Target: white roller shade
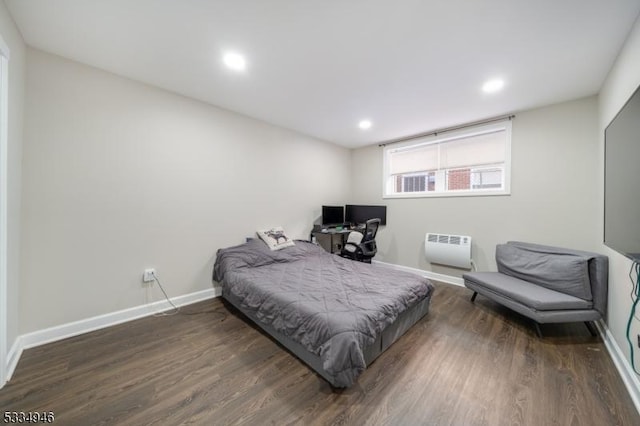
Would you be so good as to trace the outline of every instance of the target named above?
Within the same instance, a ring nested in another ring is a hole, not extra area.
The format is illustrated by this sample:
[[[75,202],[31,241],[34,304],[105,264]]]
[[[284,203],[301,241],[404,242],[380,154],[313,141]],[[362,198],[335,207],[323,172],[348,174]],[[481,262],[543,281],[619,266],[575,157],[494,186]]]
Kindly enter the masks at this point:
[[[437,143],[423,144],[394,150],[389,153],[390,167],[390,174],[393,175],[413,173],[446,169],[461,168],[491,164],[499,164],[504,162],[506,158],[507,133],[503,128],[492,132],[460,138]]]
[[[429,145],[423,145],[407,149],[394,151],[390,153],[390,174],[394,175],[399,174],[412,173],[438,169],[438,149],[437,144],[431,144]]]
[[[506,131],[501,130],[495,132],[468,137],[442,143],[440,147],[440,169],[462,168],[481,165],[504,163],[506,155]]]

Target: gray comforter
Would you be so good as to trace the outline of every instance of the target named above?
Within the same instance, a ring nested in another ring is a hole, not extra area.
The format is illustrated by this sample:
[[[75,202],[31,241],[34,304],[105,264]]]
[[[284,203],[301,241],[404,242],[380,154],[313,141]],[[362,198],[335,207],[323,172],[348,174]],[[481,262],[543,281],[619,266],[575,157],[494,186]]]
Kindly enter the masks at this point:
[[[404,311],[431,295],[434,287],[426,278],[380,266],[351,261],[328,253],[316,245],[298,240],[295,246],[272,252],[261,240],[256,239],[241,245],[219,250],[214,268],[214,280],[222,284],[223,296],[231,294],[242,303],[242,308],[250,311],[261,321],[303,346],[322,360],[324,370],[333,378],[332,385],[339,387],[349,387],[359,375],[366,367],[362,349],[374,342],[378,335]]]

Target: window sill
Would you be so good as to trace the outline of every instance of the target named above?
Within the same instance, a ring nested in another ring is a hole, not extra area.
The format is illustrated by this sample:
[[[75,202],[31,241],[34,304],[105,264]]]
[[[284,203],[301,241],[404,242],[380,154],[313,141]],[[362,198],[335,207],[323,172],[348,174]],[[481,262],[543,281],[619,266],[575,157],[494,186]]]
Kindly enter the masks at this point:
[[[428,193],[413,193],[391,194],[383,194],[383,199],[403,199],[407,198],[411,199],[416,198],[439,198],[462,197],[471,197],[504,196],[511,196],[511,191],[461,191],[459,192],[450,192]]]

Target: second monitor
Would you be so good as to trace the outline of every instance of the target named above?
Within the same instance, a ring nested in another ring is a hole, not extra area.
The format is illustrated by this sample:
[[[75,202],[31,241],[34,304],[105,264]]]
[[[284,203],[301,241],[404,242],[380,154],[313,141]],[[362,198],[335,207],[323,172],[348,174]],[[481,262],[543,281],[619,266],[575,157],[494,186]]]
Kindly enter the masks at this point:
[[[386,211],[387,207],[383,205],[346,205],[345,212],[345,222],[355,224],[364,224],[368,219],[379,218],[381,221],[380,225],[386,225]]]

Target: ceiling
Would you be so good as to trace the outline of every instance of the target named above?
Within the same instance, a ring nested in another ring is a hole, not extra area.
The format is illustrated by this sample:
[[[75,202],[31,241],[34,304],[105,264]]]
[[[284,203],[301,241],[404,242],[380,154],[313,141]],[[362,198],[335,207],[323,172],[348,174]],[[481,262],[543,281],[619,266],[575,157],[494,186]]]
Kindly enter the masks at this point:
[[[347,147],[356,147],[392,140],[450,126],[597,94],[640,11],[640,0],[289,0],[4,0],[28,45],[221,107]],[[223,65],[222,54],[230,50],[246,55],[247,67],[244,72],[234,72]],[[490,78],[503,78],[504,90],[493,94],[482,93],[481,86]],[[368,118],[374,124],[366,132],[358,128],[358,121]]]

